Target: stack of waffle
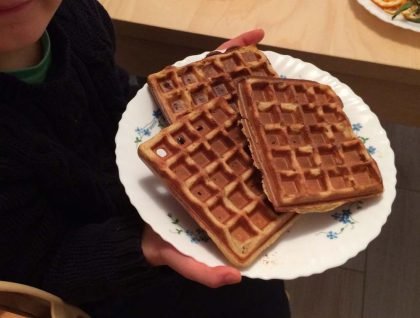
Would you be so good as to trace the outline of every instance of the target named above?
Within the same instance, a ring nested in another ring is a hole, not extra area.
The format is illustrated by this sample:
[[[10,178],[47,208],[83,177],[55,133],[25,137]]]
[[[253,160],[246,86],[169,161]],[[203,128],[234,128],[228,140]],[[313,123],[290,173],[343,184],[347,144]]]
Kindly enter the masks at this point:
[[[219,249],[232,264],[238,267],[248,266],[269,246],[275,242],[295,221],[299,213],[314,212],[326,212],[346,203],[380,194],[383,190],[381,175],[376,164],[357,137],[352,132],[350,123],[343,110],[342,102],[330,87],[312,81],[280,79],[263,53],[253,46],[230,49],[224,53],[214,53],[201,60],[179,68],[171,66],[148,77],[149,88],[170,125],[138,148],[138,155],[156,175],[160,176],[170,190],[196,222],[204,229]]]

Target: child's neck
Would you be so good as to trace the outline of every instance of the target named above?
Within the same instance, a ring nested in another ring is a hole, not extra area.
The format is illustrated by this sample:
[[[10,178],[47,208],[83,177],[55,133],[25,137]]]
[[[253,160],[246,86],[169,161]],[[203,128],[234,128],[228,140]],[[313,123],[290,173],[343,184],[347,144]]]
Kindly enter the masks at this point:
[[[13,51],[7,52],[0,52],[0,72],[5,72],[14,70],[21,69],[33,66],[37,64],[41,61],[42,57],[42,48],[41,41],[37,41],[36,43],[30,45],[30,46]]]

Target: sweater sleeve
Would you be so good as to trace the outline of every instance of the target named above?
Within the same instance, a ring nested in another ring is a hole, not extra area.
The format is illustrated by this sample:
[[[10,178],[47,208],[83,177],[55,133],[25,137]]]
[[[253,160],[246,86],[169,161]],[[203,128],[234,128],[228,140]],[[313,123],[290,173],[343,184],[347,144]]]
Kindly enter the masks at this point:
[[[48,270],[43,278],[42,285],[45,289],[49,290],[76,304],[94,301],[116,293],[120,295],[145,286],[154,277],[155,269],[148,266],[140,251],[139,229],[137,222],[121,218],[113,218],[101,223],[85,225],[66,231],[52,259]]]
[[[0,233],[0,254],[2,258],[0,265],[0,279],[36,286],[59,296],[69,302],[74,304],[101,299],[113,293],[130,292],[130,289],[141,288],[154,277],[155,269],[149,266],[141,253],[140,242],[140,225],[138,219],[131,217],[113,217],[97,223],[70,223],[67,217],[59,209],[53,210],[49,205],[47,199],[29,184],[21,185],[2,182],[0,190],[0,219],[2,226]]]
[[[1,126],[0,143],[2,147],[0,154],[0,223],[2,228],[0,232],[0,280],[18,282],[46,290],[74,304],[103,299],[115,293],[124,294],[146,286],[155,276],[158,269],[149,265],[142,254],[140,241],[143,223],[138,214],[130,210],[128,203],[114,206],[106,201],[118,200],[107,194],[113,190],[99,190],[95,195],[95,183],[86,186],[75,177],[88,178],[89,171],[80,171],[77,162],[71,162],[68,156],[64,156],[62,148],[47,143],[47,139],[39,137],[34,133],[26,133],[25,129],[16,129],[18,121],[9,116],[9,122],[0,119]],[[122,196],[119,200],[126,202]]]
[[[0,218],[2,226],[0,233],[0,254],[2,258],[0,265],[0,279],[36,286],[59,296],[71,303],[76,304],[104,298],[113,293],[123,293],[135,288],[142,288],[154,277],[155,269],[148,265],[141,252],[139,235],[141,231],[139,221],[131,217],[113,217],[97,223],[79,224],[69,224],[67,218],[58,210],[52,210],[47,201],[30,185],[13,185],[6,186],[3,182],[0,192]]]

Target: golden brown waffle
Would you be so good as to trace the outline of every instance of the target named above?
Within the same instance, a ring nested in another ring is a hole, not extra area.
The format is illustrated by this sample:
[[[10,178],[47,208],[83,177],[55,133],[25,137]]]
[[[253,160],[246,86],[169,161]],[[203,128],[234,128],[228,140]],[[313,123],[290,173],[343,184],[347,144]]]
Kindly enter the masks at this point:
[[[275,77],[277,75],[265,55],[254,46],[247,46],[228,50],[224,53],[216,52],[210,53],[208,56],[201,60],[182,67],[169,66],[158,72],[148,76],[148,85],[155,100],[161,109],[165,117],[169,123],[174,123],[177,119],[190,112],[198,106],[220,96],[224,97],[232,107],[236,108],[237,100],[237,96],[236,85],[238,81],[246,76],[254,75]]]
[[[263,187],[275,210],[279,212],[326,212],[351,201],[378,195],[383,191],[382,179],[376,163],[357,136],[352,132],[351,125],[345,113],[340,99],[329,86],[310,81],[286,79],[273,79],[253,77],[243,80],[239,85],[239,108],[245,133],[250,143],[251,152],[256,165],[263,173]]]
[[[139,146],[138,151],[139,156],[154,173],[162,178],[172,193],[199,225],[209,236],[220,250],[233,265],[243,267],[253,262],[262,252],[282,235],[297,216],[293,213],[286,213],[279,215],[273,211],[267,200],[261,187],[261,175],[253,165],[251,157],[247,150],[247,141],[238,125],[239,113],[231,108],[224,98],[219,98],[208,103],[174,123],[149,140]]]

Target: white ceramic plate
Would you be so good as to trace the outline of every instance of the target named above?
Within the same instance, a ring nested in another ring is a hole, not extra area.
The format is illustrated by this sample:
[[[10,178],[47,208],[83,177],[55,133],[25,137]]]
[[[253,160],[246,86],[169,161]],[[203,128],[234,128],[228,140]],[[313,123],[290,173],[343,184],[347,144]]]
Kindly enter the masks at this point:
[[[407,29],[418,32],[420,32],[420,23],[417,23],[406,20],[401,14],[394,19],[392,19],[392,15],[386,12],[370,0],[358,0],[358,3],[364,7],[369,12],[385,22],[389,23],[402,28]]]
[[[342,99],[347,114],[353,125],[353,129],[362,139],[378,163],[384,180],[385,192],[381,198],[357,203],[327,214],[305,215],[263,255],[250,267],[242,271],[243,276],[266,279],[291,279],[302,276],[308,276],[341,265],[361,251],[379,234],[391,210],[391,206],[395,196],[396,170],[394,163],[394,155],[387,137],[376,116],[363,101],[347,86],[329,74],[308,63],[292,57],[271,52],[265,52],[276,71],[284,77],[314,80],[331,86]],[[116,156],[121,180],[131,201],[141,216],[161,237],[175,246],[179,251],[211,266],[226,264],[224,259],[206,235],[192,220],[161,183],[137,156],[137,145],[160,131],[163,117],[152,99],[146,84],[129,104],[121,119],[116,137]],[[203,58],[206,53],[189,57],[175,64],[180,66]]]

